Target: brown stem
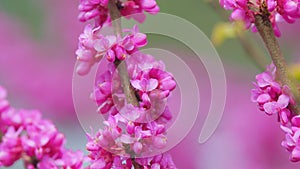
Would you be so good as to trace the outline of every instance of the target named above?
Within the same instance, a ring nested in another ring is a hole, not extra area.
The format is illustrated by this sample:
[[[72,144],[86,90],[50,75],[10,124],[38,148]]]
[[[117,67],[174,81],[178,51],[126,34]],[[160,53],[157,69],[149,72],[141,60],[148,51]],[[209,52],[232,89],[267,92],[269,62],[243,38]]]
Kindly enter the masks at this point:
[[[135,106],[139,106],[139,103],[137,98],[136,97],[135,92],[130,83],[129,77],[127,69],[127,66],[125,61],[121,61],[117,59],[116,60],[114,63],[116,66],[118,70],[121,81],[124,94],[125,94],[127,103]],[[121,22],[120,17],[121,16],[116,4],[114,0],[110,0],[108,6],[108,7],[112,21],[113,19],[113,24],[114,30],[117,36],[122,36]]]
[[[134,158],[132,159],[132,163],[135,169],[142,169],[142,166],[136,162]]]
[[[135,106],[139,106],[139,103],[137,98],[135,94],[135,92],[130,83],[127,67],[127,66],[125,61],[121,61],[117,59],[116,60],[114,63],[116,66],[118,70],[121,81],[124,94],[125,94],[127,103]],[[108,7],[113,24],[114,30],[116,35],[121,37],[122,35],[121,19],[120,18],[121,16],[116,4],[115,0],[110,0],[108,6]],[[142,169],[142,166],[137,163],[133,157],[132,159],[132,163],[135,169]]]
[[[39,161],[34,157],[31,157],[27,155],[24,153],[23,152],[22,157],[24,164],[24,168],[28,168],[26,167],[28,164],[32,164],[34,168],[34,169],[38,169],[38,167],[37,166]]]
[[[287,76],[287,66],[285,60],[281,51],[277,40],[274,34],[274,32],[270,21],[268,17],[269,16],[264,16],[260,14],[256,14],[258,15],[255,15],[255,24],[267,48],[272,59],[274,64],[276,67],[278,73],[278,77],[281,83],[286,85],[290,84],[290,81]]]
[[[276,68],[277,77],[279,81],[280,81],[282,85],[286,85],[290,87],[295,98],[298,103],[299,103],[300,99],[296,89],[294,85],[290,79],[289,80],[287,66],[285,59],[281,50],[279,46],[279,44],[275,36],[273,28],[271,23],[269,19],[269,15],[264,12],[262,13],[264,14],[256,14],[255,17],[255,24],[257,28],[259,33],[263,40],[266,46]],[[297,115],[300,113],[298,108],[295,105],[293,108]]]
[[[262,52],[261,48],[259,48],[255,45],[251,39],[252,38],[248,36],[247,33],[243,34],[237,33],[237,38],[243,48],[248,55],[247,55],[255,64],[260,70],[265,70],[265,66],[268,63],[264,53]],[[217,1],[212,0],[208,0],[207,2],[216,12],[221,19],[225,21],[228,20],[228,14],[223,10],[221,10],[220,5],[216,3]]]
[[[114,0],[109,0],[108,7],[111,19],[114,22],[112,22],[114,30],[116,35],[121,36],[122,36],[122,32],[121,19],[120,20],[121,16],[121,15],[118,8],[116,4],[116,1]]]

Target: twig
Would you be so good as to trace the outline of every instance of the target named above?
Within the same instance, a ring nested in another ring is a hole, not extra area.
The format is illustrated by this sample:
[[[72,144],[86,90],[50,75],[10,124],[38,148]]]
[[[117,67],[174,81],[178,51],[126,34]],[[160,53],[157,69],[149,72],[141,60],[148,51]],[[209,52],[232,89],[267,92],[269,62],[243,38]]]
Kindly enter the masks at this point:
[[[261,37],[263,40],[272,59],[274,64],[276,67],[276,71],[278,79],[282,84],[282,85],[286,85],[290,87],[293,95],[298,103],[300,102],[299,94],[295,86],[289,78],[288,75],[287,65],[285,59],[281,50],[279,46],[279,44],[275,36],[273,28],[271,23],[269,19],[269,15],[265,12],[261,12],[264,14],[256,14],[255,17],[255,24]],[[298,106],[294,106],[291,108],[295,111],[296,115],[300,113],[298,108],[296,107]]]
[[[127,69],[127,66],[125,61],[121,61],[116,58],[116,60],[114,63],[116,66],[118,70],[122,85],[124,94],[125,94],[127,103],[131,104],[135,106],[139,106],[139,103],[137,98],[136,97],[135,92],[130,83],[129,77]],[[122,32],[120,16],[121,16],[116,4],[114,1],[115,0],[110,0],[108,6],[110,13],[111,18],[113,22],[114,32],[115,30],[116,35],[121,37],[122,36]]]
[[[121,61],[116,58],[116,60],[114,63],[116,66],[118,70],[121,81],[124,94],[125,94],[127,103],[135,106],[139,106],[139,103],[137,98],[135,94],[135,92],[130,83],[127,67],[127,66],[125,61]],[[110,0],[108,5],[109,13],[110,11],[110,16],[113,22],[113,24],[114,30],[116,35],[121,37],[122,35],[121,19],[120,18],[121,16],[116,4],[114,0]],[[137,163],[133,157],[132,159],[132,163],[135,169],[142,169],[142,166]]]
[[[37,164],[38,166],[39,161],[34,157],[29,157],[31,156],[26,155],[26,153],[23,153],[22,156],[24,167],[24,168],[28,168],[27,167],[28,164],[32,164],[34,168],[34,169],[38,169]]]

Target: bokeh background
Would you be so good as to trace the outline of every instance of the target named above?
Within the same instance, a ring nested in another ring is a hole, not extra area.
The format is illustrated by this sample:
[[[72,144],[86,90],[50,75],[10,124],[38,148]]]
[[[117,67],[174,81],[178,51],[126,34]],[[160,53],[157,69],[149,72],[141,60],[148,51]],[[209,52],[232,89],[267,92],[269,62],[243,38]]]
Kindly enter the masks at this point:
[[[84,150],[86,139],[85,134],[77,119],[72,100],[72,76],[76,57],[74,53],[77,47],[77,39],[85,25],[77,20],[77,9],[78,1],[68,0],[53,0],[49,1],[43,0],[28,0],[24,1],[10,0],[0,0],[0,84],[8,89],[10,102],[16,107],[31,109],[37,109],[43,112],[44,116],[51,119],[66,136],[68,140],[67,147]],[[204,144],[198,144],[198,137],[208,108],[209,100],[207,96],[209,85],[208,79],[204,67],[195,69],[201,95],[200,112],[195,126],[185,139],[177,146],[170,151],[179,169],[253,169],[295,169],[300,167],[300,163],[291,163],[288,159],[288,154],[280,145],[284,135],[276,121],[276,117],[269,117],[258,111],[255,104],[250,102],[250,92],[255,75],[261,71],[248,56],[237,39],[232,38],[224,41],[217,49],[224,65],[227,77],[227,99],[225,111],[220,125],[212,137]],[[224,21],[212,7],[204,0],[157,0],[162,12],[179,16],[191,22],[201,29],[210,38],[216,25]],[[282,35],[280,43],[289,63],[295,63],[300,60],[298,56],[300,42],[298,37],[300,24],[291,25],[281,24]],[[165,45],[165,48],[174,51],[178,50],[179,43],[171,39],[158,37],[149,35],[150,45],[155,46]],[[256,47],[263,49],[259,37],[251,32],[249,41],[253,41]],[[193,62],[192,52],[180,49],[177,53],[189,58],[191,63]],[[23,168],[18,162],[13,168]]]

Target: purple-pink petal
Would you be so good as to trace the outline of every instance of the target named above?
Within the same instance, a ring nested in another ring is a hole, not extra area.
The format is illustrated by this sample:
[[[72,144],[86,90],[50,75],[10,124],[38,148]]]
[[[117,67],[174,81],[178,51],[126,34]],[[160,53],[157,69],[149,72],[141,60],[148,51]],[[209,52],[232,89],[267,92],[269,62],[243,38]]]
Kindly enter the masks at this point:
[[[280,107],[277,102],[267,102],[269,103],[265,103],[263,107],[266,113],[270,115],[278,113],[278,112],[280,108]]]

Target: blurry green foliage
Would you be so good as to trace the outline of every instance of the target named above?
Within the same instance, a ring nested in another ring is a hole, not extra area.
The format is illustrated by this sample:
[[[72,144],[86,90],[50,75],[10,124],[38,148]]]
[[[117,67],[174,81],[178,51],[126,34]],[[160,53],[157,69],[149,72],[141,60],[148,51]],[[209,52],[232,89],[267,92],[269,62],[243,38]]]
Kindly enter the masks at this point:
[[[0,0],[0,11],[3,11],[14,17],[25,24],[29,29],[34,38],[38,38],[38,39],[42,38],[43,32],[43,28],[45,15],[43,11],[42,4],[37,0]]]
[[[207,36],[207,37],[211,37],[212,32],[216,24],[220,22],[220,21],[224,21],[210,5],[208,5],[207,0],[157,0],[162,12],[176,15],[185,19],[191,22],[203,31]],[[228,63],[232,63],[232,64],[247,70],[247,67],[256,69],[256,68],[252,61],[248,58],[246,53],[242,48],[239,42],[235,39],[228,39],[224,44],[217,48],[216,48],[222,60]],[[217,4],[219,3],[218,0],[215,0]]]

